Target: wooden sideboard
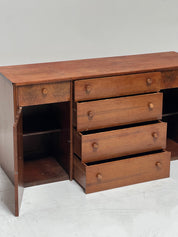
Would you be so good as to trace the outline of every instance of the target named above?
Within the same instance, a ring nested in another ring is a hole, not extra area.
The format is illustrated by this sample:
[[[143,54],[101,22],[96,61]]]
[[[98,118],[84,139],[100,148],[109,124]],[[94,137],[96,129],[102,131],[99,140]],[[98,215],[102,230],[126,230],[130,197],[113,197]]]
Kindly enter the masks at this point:
[[[178,53],[174,52],[91,59],[35,64],[0,67],[0,164],[12,182],[14,189],[14,214],[18,216],[24,188],[29,186],[70,179],[75,179],[87,193],[168,177],[170,169],[170,158],[174,159],[178,158]]]

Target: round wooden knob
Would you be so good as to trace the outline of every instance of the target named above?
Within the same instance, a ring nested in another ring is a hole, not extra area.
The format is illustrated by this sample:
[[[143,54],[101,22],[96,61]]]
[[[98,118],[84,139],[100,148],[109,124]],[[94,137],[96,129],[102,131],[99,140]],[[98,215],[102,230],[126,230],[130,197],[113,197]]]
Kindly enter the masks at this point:
[[[102,174],[100,173],[99,172],[96,176],[98,180],[102,180]]]
[[[161,162],[156,162],[156,164],[155,165],[159,168],[161,168],[162,165]]]
[[[152,110],[154,109],[154,104],[150,102],[148,105],[149,109]]]
[[[94,114],[92,111],[88,111],[88,119],[91,120],[93,118]]]
[[[42,90],[42,94],[47,95],[48,91],[46,88],[43,88]]]
[[[89,94],[90,93],[92,88],[91,85],[86,85],[85,88],[86,93]]]
[[[155,132],[152,133],[153,138],[157,139],[158,138],[158,134]]]
[[[97,142],[93,142],[95,143],[92,143],[92,146],[94,150],[98,149],[99,145]]]
[[[151,78],[147,78],[146,83],[147,81],[147,85],[151,85],[152,83],[152,79]]]

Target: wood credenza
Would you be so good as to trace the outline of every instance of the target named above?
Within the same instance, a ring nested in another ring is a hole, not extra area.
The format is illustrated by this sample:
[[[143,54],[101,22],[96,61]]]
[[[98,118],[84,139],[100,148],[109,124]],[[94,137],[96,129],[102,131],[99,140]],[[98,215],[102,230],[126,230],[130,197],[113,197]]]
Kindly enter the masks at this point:
[[[91,59],[35,64],[0,67],[0,164],[12,182],[14,189],[14,214],[18,216],[24,188],[29,186],[70,179],[74,179],[79,183],[86,193],[94,192],[157,179],[169,177],[170,167],[170,159],[178,159],[178,53],[174,52]]]

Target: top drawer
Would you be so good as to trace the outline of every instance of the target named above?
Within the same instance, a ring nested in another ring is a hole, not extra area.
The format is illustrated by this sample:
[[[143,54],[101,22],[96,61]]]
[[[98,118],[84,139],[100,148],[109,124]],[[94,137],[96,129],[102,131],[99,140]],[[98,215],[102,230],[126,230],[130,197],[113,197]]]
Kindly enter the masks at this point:
[[[22,86],[18,87],[18,94],[19,106],[26,106],[35,105],[52,103],[68,101],[70,100],[70,82],[61,82],[59,83],[49,83],[36,85]]]
[[[74,97],[75,101],[80,101],[97,99],[111,97],[115,97],[119,96],[135,94],[151,92],[156,92],[160,90],[161,84],[161,73],[159,72],[151,72],[153,73],[131,74],[133,75],[118,76],[99,78],[92,79],[78,80],[74,82]]]

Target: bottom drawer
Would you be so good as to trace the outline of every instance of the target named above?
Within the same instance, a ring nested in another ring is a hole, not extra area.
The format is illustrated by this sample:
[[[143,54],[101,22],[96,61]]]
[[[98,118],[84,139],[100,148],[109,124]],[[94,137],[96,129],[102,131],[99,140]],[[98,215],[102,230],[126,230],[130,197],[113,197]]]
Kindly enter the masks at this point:
[[[97,164],[86,164],[80,161],[80,159],[74,155],[74,178],[84,189],[86,193],[90,193],[103,190],[119,187],[132,184],[164,178],[169,177],[170,165],[170,157],[171,153],[166,151],[157,152],[150,154],[135,157],[120,159],[112,161],[105,162]]]

